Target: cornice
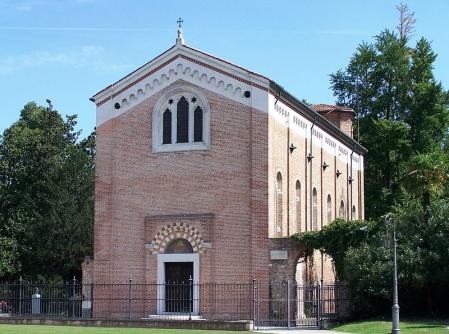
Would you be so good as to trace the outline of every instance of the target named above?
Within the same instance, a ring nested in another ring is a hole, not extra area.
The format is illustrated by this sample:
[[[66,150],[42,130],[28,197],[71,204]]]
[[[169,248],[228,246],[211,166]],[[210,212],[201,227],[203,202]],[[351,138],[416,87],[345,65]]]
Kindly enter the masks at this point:
[[[366,154],[368,150],[355,140],[347,135],[321,115],[299,100],[274,81],[271,81],[270,86],[270,93],[277,99],[278,99],[295,111],[311,122],[315,122],[318,126],[340,141],[350,149],[352,149],[359,154]]]
[[[204,67],[227,76],[253,87],[267,91],[269,86],[269,79],[253,72],[245,70],[243,68],[200,51],[184,45],[176,45],[123,78],[94,95],[90,100],[96,103],[97,107],[119,95],[167,65],[180,58],[185,59]]]

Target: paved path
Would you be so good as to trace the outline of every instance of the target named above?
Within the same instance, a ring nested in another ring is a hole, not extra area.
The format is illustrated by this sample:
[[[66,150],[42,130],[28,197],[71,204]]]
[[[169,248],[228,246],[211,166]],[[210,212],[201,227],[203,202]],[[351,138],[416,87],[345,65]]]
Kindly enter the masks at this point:
[[[284,329],[273,329],[271,330],[258,330],[254,332],[258,333],[262,333],[281,334],[343,334],[338,332],[326,330],[321,330],[301,329],[292,330]]]

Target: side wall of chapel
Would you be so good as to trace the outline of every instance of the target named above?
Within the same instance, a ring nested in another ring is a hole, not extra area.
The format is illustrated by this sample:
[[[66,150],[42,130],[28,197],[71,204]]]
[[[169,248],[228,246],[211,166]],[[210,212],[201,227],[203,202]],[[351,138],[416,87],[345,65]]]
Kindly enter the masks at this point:
[[[352,158],[352,174],[351,170],[351,149],[341,143],[315,124],[311,133],[313,122],[298,114],[288,105],[270,94],[269,105],[269,180],[268,184],[269,190],[268,200],[269,204],[269,238],[287,238],[293,234],[314,229],[315,223],[317,231],[338,217],[351,219],[351,203],[354,208],[352,219],[363,219],[364,215],[363,200],[363,156],[353,153]],[[330,258],[316,251],[303,267],[307,268],[307,273],[303,274],[300,283],[314,282],[322,279],[328,283],[335,281],[335,277]],[[306,260],[298,250],[288,248],[288,252],[295,252],[294,262]],[[296,274],[293,268],[286,279],[293,279]],[[272,267],[278,267],[278,262],[282,259],[272,259]],[[277,241],[277,248],[273,246],[273,250],[284,250]],[[279,172],[282,177],[281,189],[279,189]],[[296,147],[291,153],[288,147],[292,144]],[[282,195],[282,205],[279,199],[279,190]],[[344,202],[344,210],[340,210],[340,204]],[[309,162],[308,153],[312,154],[313,158]],[[316,192],[316,201],[314,201],[314,188]],[[311,216],[315,218],[311,227]],[[288,253],[287,258],[292,259],[292,255]],[[276,276],[273,280],[283,279]],[[283,259],[286,263],[291,260]],[[324,163],[327,167],[323,168]]]

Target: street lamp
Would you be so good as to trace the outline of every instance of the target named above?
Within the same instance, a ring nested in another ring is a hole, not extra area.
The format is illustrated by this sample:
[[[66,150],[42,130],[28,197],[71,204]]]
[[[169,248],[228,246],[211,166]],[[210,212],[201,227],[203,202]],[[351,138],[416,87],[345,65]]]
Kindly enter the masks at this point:
[[[391,224],[393,227],[393,233],[392,237],[393,245],[393,294],[392,317],[392,334],[400,334],[399,307],[398,301],[397,278],[397,259],[396,252],[397,244],[395,219],[394,221],[393,216],[390,212],[385,218],[385,225],[386,227]]]

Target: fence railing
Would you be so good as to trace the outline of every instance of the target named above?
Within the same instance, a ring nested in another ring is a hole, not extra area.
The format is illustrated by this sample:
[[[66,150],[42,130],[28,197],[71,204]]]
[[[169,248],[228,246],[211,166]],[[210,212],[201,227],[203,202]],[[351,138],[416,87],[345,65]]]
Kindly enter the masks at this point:
[[[175,282],[144,284],[130,282],[122,284],[83,284],[74,280],[66,283],[32,283],[28,282],[0,283],[0,316],[22,317],[91,318],[128,319],[154,318],[162,319],[253,320],[256,327],[320,327],[324,321],[338,320],[346,316],[349,310],[349,302],[344,284],[325,285],[298,285],[291,282],[285,282],[281,284],[271,284],[254,280],[248,283],[211,283]]]

